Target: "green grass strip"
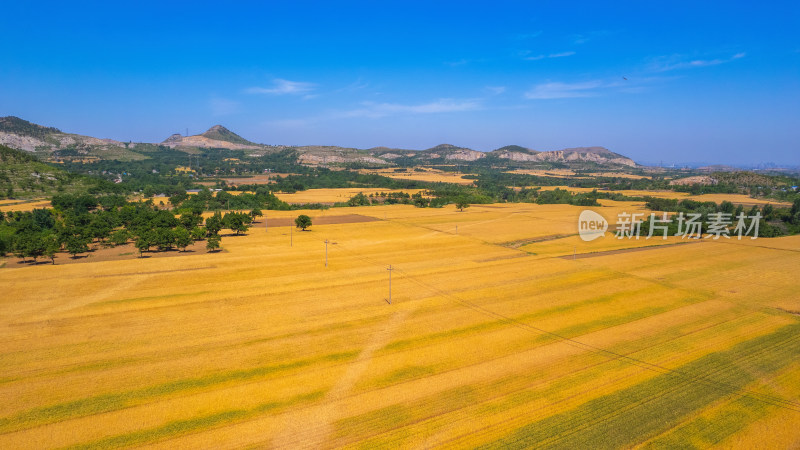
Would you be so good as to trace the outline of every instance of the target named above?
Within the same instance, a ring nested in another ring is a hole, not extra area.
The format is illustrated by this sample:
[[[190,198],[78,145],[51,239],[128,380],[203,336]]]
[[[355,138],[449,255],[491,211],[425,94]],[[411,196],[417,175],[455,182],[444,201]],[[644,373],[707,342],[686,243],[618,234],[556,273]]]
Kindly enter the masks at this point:
[[[184,420],[170,422],[162,426],[149,429],[141,430],[126,434],[108,437],[92,442],[69,447],[69,449],[80,450],[114,448],[149,443],[168,438],[172,438],[226,424],[247,419],[268,412],[278,409],[321,399],[324,395],[324,390],[301,395],[282,402],[272,402],[261,404],[253,408],[247,409],[230,410],[210,415]]]
[[[795,361],[800,353],[800,324],[793,324],[782,328],[773,333],[740,343],[728,350],[707,355],[678,368],[675,372],[660,375],[639,384],[588,402],[572,410],[525,425],[506,436],[480,448],[524,448],[537,447],[570,449],[579,448],[611,448],[630,447],[654,437],[681,424],[688,416],[737,392],[757,379],[753,374],[766,375],[774,372]],[[726,426],[725,435],[747,422],[731,420]],[[689,377],[704,377],[715,384],[693,381]],[[747,398],[763,404],[752,397]]]
[[[307,359],[272,365],[210,374],[194,378],[188,378],[119,393],[105,394],[49,406],[38,407],[9,417],[0,418],[0,432],[14,431],[73,418],[87,416],[120,409],[140,404],[150,400],[171,394],[204,388],[225,383],[246,381],[290,370],[327,362],[339,362],[353,359],[360,353],[357,351],[329,354]]]

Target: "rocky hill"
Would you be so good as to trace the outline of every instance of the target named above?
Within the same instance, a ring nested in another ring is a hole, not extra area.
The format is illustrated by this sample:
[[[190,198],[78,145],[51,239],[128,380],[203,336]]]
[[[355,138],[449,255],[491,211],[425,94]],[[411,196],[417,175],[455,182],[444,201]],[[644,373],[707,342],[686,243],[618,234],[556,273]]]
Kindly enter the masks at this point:
[[[180,147],[203,148],[221,148],[233,150],[249,150],[260,149],[264,146],[248,141],[235,133],[220,125],[215,125],[202,134],[190,136],[183,136],[179,134],[173,134],[160,144],[173,148]]]
[[[571,148],[554,151],[545,151],[541,152],[514,145],[500,148],[489,153],[491,153],[502,159],[507,159],[519,162],[544,162],[573,163],[588,162],[603,165],[621,165],[633,167],[637,164],[633,160],[624,156],[613,152],[603,147],[583,147]]]
[[[478,163],[488,158],[492,165],[539,165],[551,163],[574,165],[596,164],[601,165],[635,167],[635,161],[602,147],[582,147],[551,151],[537,151],[517,145],[510,145],[488,152],[484,152],[449,144],[441,144],[424,150],[417,150],[376,147],[368,150],[333,146],[305,146],[291,147],[297,150],[300,163],[312,166],[330,166],[352,164],[383,165],[467,164]],[[214,149],[243,150],[249,155],[258,156],[290,147],[258,144],[250,141],[220,125],[216,125],[201,134],[189,136],[173,134],[159,144],[128,143],[61,132],[58,128],[40,126],[16,117],[2,117],[0,121],[0,143],[18,149],[36,153],[46,159],[70,159],[74,160],[111,159],[125,160],[146,158],[158,145],[188,152],[199,149]]]
[[[0,117],[0,144],[16,149],[34,153],[47,157],[54,156],[67,156],[75,158],[137,159],[135,155],[128,151],[127,145],[121,142],[109,139],[102,139],[63,132],[57,128],[41,126],[13,116]]]

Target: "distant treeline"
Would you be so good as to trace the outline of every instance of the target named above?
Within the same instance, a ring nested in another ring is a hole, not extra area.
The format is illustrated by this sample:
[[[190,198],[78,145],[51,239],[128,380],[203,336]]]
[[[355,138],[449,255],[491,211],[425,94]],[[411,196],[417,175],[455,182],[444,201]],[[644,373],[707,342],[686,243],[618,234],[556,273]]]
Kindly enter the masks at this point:
[[[690,215],[695,215],[700,223],[701,231],[706,232],[711,227],[713,223],[721,220],[730,221],[732,226],[736,225],[740,217],[744,217],[748,221],[756,217],[758,218],[759,237],[774,237],[788,235],[800,234],[800,198],[795,200],[790,208],[777,208],[770,204],[765,204],[760,208],[754,205],[747,209],[741,205],[735,205],[727,200],[718,204],[714,202],[700,202],[689,199],[682,200],[645,197],[647,208],[652,210],[676,213],[670,215],[669,228],[669,235],[674,235],[680,230],[680,217],[686,218]],[[643,229],[651,224],[648,217],[643,225]]]

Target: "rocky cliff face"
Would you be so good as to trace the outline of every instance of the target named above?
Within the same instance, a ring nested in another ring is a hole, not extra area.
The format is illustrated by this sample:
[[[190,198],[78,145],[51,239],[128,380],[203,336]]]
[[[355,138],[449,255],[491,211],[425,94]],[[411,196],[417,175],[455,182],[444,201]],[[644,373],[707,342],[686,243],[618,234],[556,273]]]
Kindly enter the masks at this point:
[[[55,128],[38,125],[12,116],[0,118],[0,144],[20,150],[32,152],[36,151],[48,153],[69,148],[88,150],[92,147],[125,147],[122,142],[109,139],[102,139],[74,134],[65,133]]]
[[[500,158],[521,162],[558,162],[562,163],[579,162],[591,162],[603,165],[606,164],[623,165],[632,167],[637,164],[631,159],[613,152],[603,147],[580,147],[561,150],[538,152],[527,149],[524,151],[501,149],[493,151]]]

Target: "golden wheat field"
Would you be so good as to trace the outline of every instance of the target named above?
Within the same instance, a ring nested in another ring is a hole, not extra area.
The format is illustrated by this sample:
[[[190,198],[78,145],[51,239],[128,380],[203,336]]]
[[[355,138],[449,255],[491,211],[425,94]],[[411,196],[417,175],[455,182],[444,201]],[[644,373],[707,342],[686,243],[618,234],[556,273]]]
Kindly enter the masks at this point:
[[[0,269],[0,448],[109,448],[147,446],[153,448],[415,448],[587,448],[651,447],[791,448],[800,445],[800,302],[796,273],[800,263],[800,237],[711,241],[619,251],[663,242],[620,241],[609,236],[587,243],[576,238],[579,207],[564,205],[501,204],[472,206],[460,212],[453,208],[421,209],[401,205],[334,209],[325,215],[365,215],[378,221],[313,226],[306,232],[255,225],[246,236],[224,237],[222,253]],[[618,212],[638,210],[641,204],[605,201],[597,211],[612,220]],[[269,212],[270,217],[294,218],[300,211]]]
[[[687,199],[702,202],[709,202],[720,203],[724,201],[728,201],[735,204],[740,204],[750,206],[754,205],[761,206],[766,204],[770,204],[781,207],[791,207],[790,203],[778,201],[773,199],[755,198],[742,194],[707,194],[693,195],[684,192],[670,191],[644,190],[603,190],[600,192],[617,193],[631,197],[650,197],[682,200]],[[596,189],[591,188],[587,188],[564,186],[543,186],[539,188],[544,191],[548,190],[561,189],[567,190],[573,193],[586,193],[591,192]]]
[[[431,182],[453,183],[465,185],[473,185],[474,179],[463,178],[465,174],[452,172],[446,172],[438,169],[426,168],[420,168],[420,170],[410,170],[402,172],[397,172],[393,169],[365,169],[359,170],[360,173],[369,174],[375,174],[400,180],[413,180]]]
[[[425,190],[421,189],[404,189],[370,188],[323,188],[319,189],[310,189],[293,193],[277,193],[276,196],[280,199],[288,203],[298,204],[311,203],[327,203],[346,202],[354,196],[360,193],[367,195],[378,193],[387,193],[404,192],[412,195]]]
[[[15,211],[31,211],[38,208],[46,208],[50,207],[50,201],[45,199],[35,199],[33,200],[0,200],[0,211],[4,212]]]

